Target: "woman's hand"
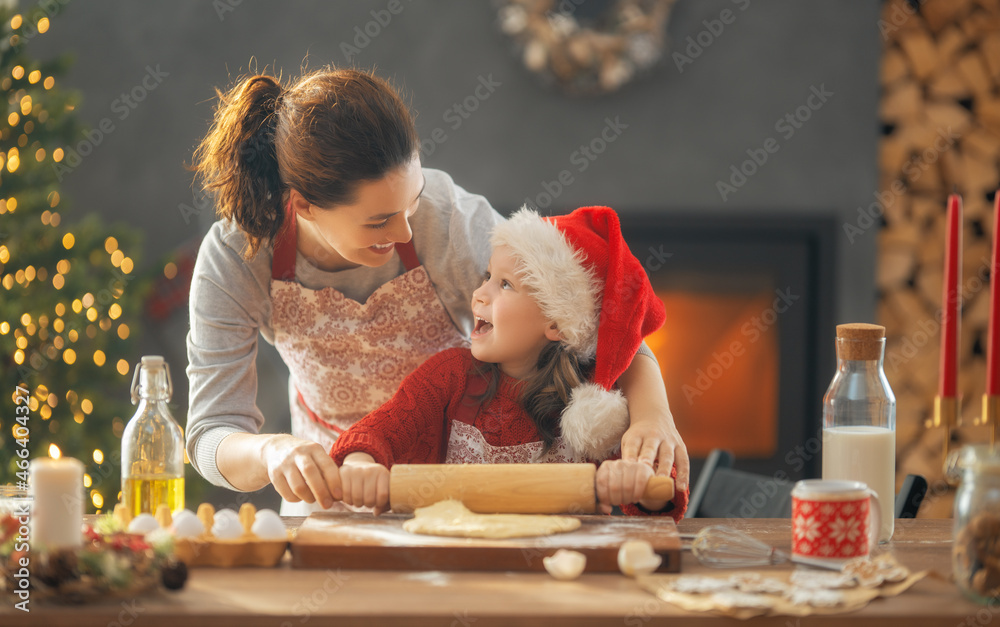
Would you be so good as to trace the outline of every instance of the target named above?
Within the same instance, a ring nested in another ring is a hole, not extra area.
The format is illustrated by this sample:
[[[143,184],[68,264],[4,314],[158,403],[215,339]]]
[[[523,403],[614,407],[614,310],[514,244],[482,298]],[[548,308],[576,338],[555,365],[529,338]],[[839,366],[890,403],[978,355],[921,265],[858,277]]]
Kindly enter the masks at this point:
[[[656,475],[670,476],[672,466],[676,464],[677,468],[676,489],[683,492],[687,487],[690,468],[690,463],[686,447],[670,417],[669,421],[652,419],[638,421],[633,418],[631,425],[622,438],[622,459],[642,462],[653,466],[656,461]]]
[[[379,515],[388,509],[390,472],[386,467],[375,462],[371,455],[361,452],[355,452],[346,456],[340,470],[343,493],[343,502],[349,505],[370,507],[374,508],[374,515]]]
[[[336,464],[320,444],[285,434],[269,436],[261,448],[261,458],[266,469],[268,480],[285,500],[292,502],[304,501],[308,503],[318,502],[323,508],[331,507],[334,501],[341,500],[342,494],[340,475]]]
[[[639,502],[646,510],[657,511],[666,507],[667,501],[656,501],[642,500],[649,479],[655,475],[651,464],[641,461],[618,459],[603,462],[598,468],[596,474],[596,492],[601,511],[605,514],[610,514],[614,505],[629,504]]]
[[[271,483],[282,497],[289,502],[305,501],[309,503],[319,502],[324,509],[331,507],[334,501],[340,500],[342,492],[337,465],[320,444],[285,434],[264,434],[234,433],[225,437],[220,443],[216,452],[216,463],[221,474],[237,490],[256,491]]]
[[[644,462],[653,465],[656,461],[656,475],[670,476],[672,468],[676,464],[677,472],[675,484],[678,491],[687,490],[690,471],[690,463],[686,447],[675,425],[658,365],[654,360],[639,353],[618,381],[619,386],[627,400],[630,414],[630,427],[622,437],[621,456],[624,460]]]

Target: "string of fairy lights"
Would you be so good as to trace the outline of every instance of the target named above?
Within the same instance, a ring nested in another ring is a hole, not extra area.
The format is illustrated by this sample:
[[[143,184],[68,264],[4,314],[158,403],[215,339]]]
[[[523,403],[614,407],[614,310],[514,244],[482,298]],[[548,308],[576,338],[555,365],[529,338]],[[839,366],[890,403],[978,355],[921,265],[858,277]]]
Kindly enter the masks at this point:
[[[77,352],[71,345],[79,340],[79,332],[72,327],[63,335],[67,327],[64,319],[69,311],[86,319],[90,324],[86,325],[84,332],[90,338],[96,337],[98,328],[106,333],[113,328],[120,339],[127,339],[131,332],[126,322],[114,323],[122,315],[122,307],[114,302],[107,309],[106,316],[100,318],[93,294],[89,292],[73,300],[68,307],[62,301],[53,308],[54,318],[42,314],[36,320],[28,313],[23,313],[17,321],[21,326],[12,328],[8,321],[0,322],[0,334],[4,335],[13,331],[18,349],[14,355],[14,362],[24,364],[29,337],[37,334],[40,341],[49,342],[44,352],[49,359],[62,359],[68,366],[77,362]],[[6,273],[0,283],[7,291],[13,289],[15,284],[26,287],[34,280],[46,281],[48,274],[46,268],[35,268],[31,265],[12,274]],[[130,274],[134,267],[133,261],[117,248],[117,240],[112,236],[105,239],[105,250],[109,253],[111,263],[125,274]],[[65,258],[58,261],[52,280],[53,289],[60,290],[65,286],[65,276],[72,268],[71,261]],[[105,366],[107,355],[101,350],[95,350],[91,356],[96,366]],[[114,366],[120,375],[127,375],[130,370],[129,361],[120,358]],[[42,222],[54,226],[58,225],[58,213],[44,212]],[[66,250],[72,249],[75,242],[72,232],[66,232],[61,241]],[[5,246],[0,246],[0,263],[8,263],[11,255]],[[118,299],[123,291],[123,287],[117,287],[112,290],[112,297]],[[50,395],[40,400],[48,405],[53,402]],[[47,415],[44,405],[41,409],[43,419],[47,419],[51,412]],[[0,210],[0,216],[9,210]]]
[[[103,349],[84,349],[84,337],[95,339],[101,332],[126,341],[133,332],[123,318],[123,307],[119,302],[125,291],[125,280],[109,283],[107,290],[88,291],[82,294],[68,293],[45,313],[24,311],[0,321],[0,336],[13,335],[15,349],[13,356],[14,364],[29,366],[36,355],[70,366],[89,359],[98,368],[110,368],[122,379],[130,374],[131,366],[127,359],[110,359]],[[61,146],[48,151],[36,137],[51,117],[43,104],[21,87],[12,92],[16,82],[27,81],[37,95],[39,86],[50,91],[56,84],[56,78],[18,64],[0,79],[0,88],[8,97],[9,111],[0,135],[7,147],[0,146],[0,177],[24,172],[31,160],[37,164],[62,162],[66,155]],[[104,265],[108,260],[123,278],[135,272],[135,262],[121,248],[119,241],[112,235],[103,240],[103,251],[92,238],[93,251],[80,251],[74,231],[66,231],[60,239],[57,232],[55,248],[64,254],[54,254],[50,267],[18,264],[16,246],[9,246],[0,239],[0,297],[10,303],[22,302],[17,291],[44,287],[58,293],[76,289],[68,279],[76,264]],[[81,426],[95,410],[94,400],[73,389],[56,392],[43,383],[35,383],[29,390],[28,407],[51,435],[60,431],[59,417],[65,416]],[[35,189],[25,189],[0,198],[0,216],[9,216],[19,211],[19,194],[21,208],[49,206],[39,215],[42,225],[57,230],[62,220],[59,210],[61,199],[58,191],[49,191],[42,205],[42,194]],[[105,495],[94,483],[100,483],[105,492],[120,495],[117,489],[87,473],[83,479],[91,502],[98,512],[105,506]],[[0,413],[0,443],[7,432],[17,441],[19,423]],[[120,438],[125,426],[123,418],[114,416],[111,427],[116,438]],[[95,447],[90,454],[98,467],[105,462],[106,452]],[[11,30],[16,31],[26,24],[22,15],[14,15],[10,21]],[[50,18],[42,16],[35,25],[38,33],[47,33]],[[50,443],[46,452],[50,457],[59,458],[64,453],[56,443]],[[168,262],[162,271],[168,280],[177,275],[177,265]],[[8,39],[12,46],[18,46],[20,36],[15,32]],[[57,417],[54,411],[62,403],[66,403]],[[66,103],[67,112],[73,109],[72,103]],[[23,194],[38,194],[28,200]],[[12,400],[18,402],[16,390]]]
[[[84,332],[90,338],[95,338],[98,331],[109,332],[113,328],[120,339],[127,339],[131,331],[125,322],[115,324],[123,312],[118,302],[108,306],[105,317],[100,317],[93,294],[88,292],[66,304],[60,301],[54,308],[52,317],[41,315],[34,320],[29,312],[23,313],[13,327],[7,320],[0,322],[0,335],[15,334],[17,350],[12,357],[17,365],[24,364],[30,337],[37,335],[39,341],[45,342],[43,352],[50,359],[62,359],[68,366],[76,363],[78,356],[73,346],[79,339],[79,331],[68,327],[65,320],[71,313],[87,320]],[[29,408],[46,422],[52,418],[52,411],[59,404],[59,398],[42,383],[30,392]],[[30,266],[4,275],[0,282],[5,290],[12,291],[16,285],[26,287],[33,281],[47,281],[49,274],[47,268]],[[113,265],[127,275],[133,271],[134,263],[118,246],[117,238],[110,236],[103,243]],[[73,420],[80,425],[94,411],[92,399],[79,397],[76,391],[69,389],[64,398],[73,408]],[[51,279],[53,289],[62,290],[66,283],[65,277],[72,269],[72,262],[65,258],[58,260]],[[13,148],[6,154],[0,152],[0,166],[14,174],[20,165],[17,149]],[[54,228],[59,226],[61,219],[59,212],[46,210],[41,214],[41,223]],[[0,200],[0,215],[17,211],[17,197],[12,197]],[[99,510],[104,507],[104,496],[99,490],[91,490],[89,495],[94,506]],[[96,366],[103,367],[108,363],[104,351],[98,349],[90,356]],[[128,376],[131,366],[126,359],[119,359],[114,366],[119,375]],[[71,231],[62,236],[61,244],[67,252],[75,246],[75,237]],[[7,265],[11,260],[11,254],[6,246],[0,245],[0,264]],[[121,436],[125,424],[120,417],[115,417],[112,427],[117,437]],[[49,457],[58,458],[63,454],[57,444],[51,443],[48,448]],[[99,465],[104,463],[104,451],[94,448],[92,455],[94,462]],[[31,112],[30,96],[21,98],[22,113],[26,115]],[[47,197],[53,210],[59,203],[59,193],[54,191]],[[45,149],[40,147],[33,154],[39,163],[45,160]],[[63,157],[63,150],[58,148],[52,152],[52,161],[59,162]],[[8,115],[8,123],[12,128],[19,123],[16,112]],[[94,479],[86,472],[83,480],[85,488],[91,488]],[[19,139],[19,144],[27,144],[28,123],[24,133]],[[116,299],[122,295],[123,288],[112,289],[112,297]],[[47,90],[54,85],[54,78],[48,76],[44,85]],[[23,68],[16,66],[13,72],[14,79],[23,74]],[[12,436],[16,438],[17,423],[11,426]]]

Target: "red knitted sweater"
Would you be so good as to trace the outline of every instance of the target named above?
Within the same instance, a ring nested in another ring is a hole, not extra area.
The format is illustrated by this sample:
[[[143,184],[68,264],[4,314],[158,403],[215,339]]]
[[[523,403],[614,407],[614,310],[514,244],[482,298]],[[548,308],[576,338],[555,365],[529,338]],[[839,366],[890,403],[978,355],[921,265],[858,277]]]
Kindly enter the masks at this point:
[[[351,452],[365,452],[387,468],[398,463],[526,463],[534,460],[541,450],[542,443],[535,424],[519,403],[520,384],[518,380],[502,375],[496,394],[489,402],[475,408],[475,404],[467,405],[466,390],[472,368],[477,363],[468,348],[452,348],[431,357],[406,378],[392,398],[343,433],[331,449],[331,456],[339,466]],[[557,443],[541,461],[601,462],[572,456],[557,438]],[[688,492],[677,493],[663,513],[680,521],[687,506]],[[647,513],[635,505],[624,505],[621,510],[630,515]],[[676,477],[676,466],[671,474]]]

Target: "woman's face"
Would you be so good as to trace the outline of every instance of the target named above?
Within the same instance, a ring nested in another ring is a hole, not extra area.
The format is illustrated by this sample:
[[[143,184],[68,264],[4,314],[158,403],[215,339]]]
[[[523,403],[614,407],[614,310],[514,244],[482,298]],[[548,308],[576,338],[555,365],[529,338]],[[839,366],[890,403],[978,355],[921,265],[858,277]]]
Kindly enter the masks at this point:
[[[555,326],[543,314],[535,298],[522,284],[517,273],[517,261],[507,246],[498,246],[494,250],[490,260],[486,276],[481,286],[473,293],[472,308],[475,319],[475,327],[471,335],[471,353],[482,362],[497,363],[506,375],[519,379],[525,378],[535,370],[541,350],[551,341],[558,340],[559,334]]]
[[[395,244],[408,242],[412,237],[409,220],[417,208],[424,183],[419,157],[415,156],[409,163],[390,172],[380,180],[364,183],[359,186],[355,203],[324,209],[311,204],[293,191],[292,202],[299,220],[298,249],[319,268],[330,271],[341,270],[359,266],[378,267],[392,259]]]

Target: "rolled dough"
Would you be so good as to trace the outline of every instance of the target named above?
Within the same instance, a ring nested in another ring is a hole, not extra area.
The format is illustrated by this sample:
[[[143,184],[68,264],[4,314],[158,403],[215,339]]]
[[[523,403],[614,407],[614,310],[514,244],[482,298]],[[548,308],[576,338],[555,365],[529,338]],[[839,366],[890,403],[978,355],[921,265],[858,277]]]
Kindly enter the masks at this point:
[[[578,518],[552,515],[502,514],[480,514],[472,512],[457,500],[444,500],[429,506],[416,509],[414,518],[404,522],[403,527],[406,531],[417,534],[456,537],[471,537],[495,539],[549,535],[572,531],[580,527],[581,522]]]

